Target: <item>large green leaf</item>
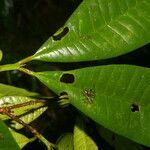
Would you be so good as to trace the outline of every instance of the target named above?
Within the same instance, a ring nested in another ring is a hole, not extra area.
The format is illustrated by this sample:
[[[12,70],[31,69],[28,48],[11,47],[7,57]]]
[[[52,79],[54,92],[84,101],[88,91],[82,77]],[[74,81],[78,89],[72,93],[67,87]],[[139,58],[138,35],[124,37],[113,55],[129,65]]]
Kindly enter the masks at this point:
[[[149,116],[150,105],[149,101],[150,97],[150,69],[142,67],[126,65],[109,65],[107,66],[92,67],[69,71],[64,72],[62,71],[59,72],[55,71],[43,72],[35,73],[35,76],[42,82],[51,89],[58,94],[66,92],[68,95],[70,103],[100,124],[113,131],[123,136],[125,136],[137,142],[145,145],[150,146],[150,114]]]
[[[57,144],[58,150],[74,150],[73,139],[73,134],[71,133],[67,133],[63,135],[57,142]]]
[[[97,146],[90,136],[85,132],[85,126],[83,121],[78,119],[77,118],[76,126],[74,128],[74,150],[98,150],[98,147]]]
[[[97,60],[109,58],[117,56],[134,50],[150,42],[150,0],[83,0],[83,1],[70,18],[66,23],[63,28],[46,42],[34,55],[31,59],[35,60],[39,60],[53,62],[72,62],[93,60]]]
[[[5,124],[1,121],[0,122],[0,149],[3,150],[11,150],[9,149],[14,150],[19,150],[19,147],[13,138],[10,132]]]

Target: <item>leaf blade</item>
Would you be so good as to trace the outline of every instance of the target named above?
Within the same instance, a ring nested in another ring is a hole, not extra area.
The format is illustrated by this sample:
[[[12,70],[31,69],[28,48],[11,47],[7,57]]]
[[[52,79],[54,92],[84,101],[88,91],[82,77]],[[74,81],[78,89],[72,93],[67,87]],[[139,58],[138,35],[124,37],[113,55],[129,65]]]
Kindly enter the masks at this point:
[[[0,149],[5,150],[9,150],[11,146],[11,150],[20,150],[19,147],[13,138],[10,132],[5,124],[1,121],[0,122]]]
[[[12,135],[16,141],[20,148],[21,149],[27,144],[30,142],[31,142],[36,138],[32,138],[30,139],[25,136],[21,134],[16,132],[10,128],[11,129],[9,129]]]
[[[80,150],[78,149],[87,150],[98,150],[98,147],[97,146],[90,136],[89,137],[85,131],[85,127],[83,121],[78,118],[76,122],[76,124],[74,128],[74,150]]]
[[[0,51],[0,62],[2,60],[3,54],[1,50]]]
[[[149,102],[150,84],[150,69],[142,67],[126,65],[110,65],[106,66],[92,67],[75,70],[64,72],[51,72],[35,73],[35,76],[48,87],[59,95],[60,93],[64,92],[68,93],[69,99],[71,104],[91,118],[100,124],[113,131],[121,135],[129,138],[139,143],[149,146],[150,136],[150,128],[149,124],[150,116],[148,116],[150,106]],[[70,74],[74,75],[75,79],[74,83],[71,84],[60,82],[61,77],[65,74]]]
[[[66,150],[66,149],[70,150],[74,150],[73,139],[73,134],[71,133],[67,133],[65,134],[57,141],[57,145],[59,150]]]
[[[144,150],[144,149],[141,145],[134,142],[124,137],[118,135],[114,133],[109,130],[106,130],[108,129],[101,127],[103,126],[99,126],[97,127],[98,131],[98,132],[105,141],[115,148],[115,150],[124,150],[128,149],[137,150]]]
[[[38,93],[31,92],[21,88],[15,87],[13,86],[0,83],[0,97],[5,96],[38,96]]]
[[[72,62],[98,60],[105,59],[113,57],[127,53],[149,43],[150,41],[150,36],[149,32],[150,26],[150,17],[148,17],[150,12],[150,5],[149,0],[132,0],[134,1],[127,0],[123,1],[109,0],[84,0],[73,14],[69,19],[64,26],[69,28],[69,32],[59,41],[54,41],[52,36],[32,57],[32,59],[53,62]]]
[[[21,96],[5,96],[1,98],[0,99],[0,108],[11,107],[11,112],[13,109],[13,114],[17,116],[24,115],[22,114],[28,113],[36,109],[44,106],[45,105],[45,101],[43,100],[38,100],[33,98]],[[9,117],[4,114],[1,113],[0,115],[0,119],[3,120],[11,119]],[[15,108],[12,108],[13,107]]]
[[[22,116],[18,118],[20,119],[27,124],[28,124],[35,120],[36,119],[46,111],[48,107],[41,107],[25,114],[21,115]],[[19,129],[23,128],[24,126],[12,120],[10,124],[10,126],[18,130]]]

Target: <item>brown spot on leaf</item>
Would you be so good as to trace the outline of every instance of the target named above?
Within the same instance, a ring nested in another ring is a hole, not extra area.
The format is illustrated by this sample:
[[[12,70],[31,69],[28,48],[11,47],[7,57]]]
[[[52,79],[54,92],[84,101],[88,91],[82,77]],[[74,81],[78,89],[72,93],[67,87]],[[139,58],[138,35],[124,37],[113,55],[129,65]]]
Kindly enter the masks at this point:
[[[93,102],[93,100],[95,96],[95,91],[92,89],[87,89],[83,91],[83,95],[85,96],[85,100],[84,101],[88,104],[92,104]]]

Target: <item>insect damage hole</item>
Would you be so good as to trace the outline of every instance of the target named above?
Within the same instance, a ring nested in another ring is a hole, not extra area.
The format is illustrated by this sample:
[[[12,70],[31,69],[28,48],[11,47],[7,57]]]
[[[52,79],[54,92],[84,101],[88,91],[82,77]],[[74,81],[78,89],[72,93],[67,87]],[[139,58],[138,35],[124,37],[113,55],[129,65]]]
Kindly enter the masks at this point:
[[[72,74],[63,74],[60,79],[60,82],[69,83],[74,83],[75,79],[74,75]]]
[[[134,104],[131,105],[131,111],[134,112],[138,112],[139,110],[139,106],[138,105],[134,103]]]
[[[52,37],[54,41],[62,40],[60,39],[65,36],[69,31],[69,28],[67,27],[65,27],[62,32],[56,35],[53,35]]]
[[[68,99],[68,93],[66,92],[61,92],[59,96],[59,99]]]

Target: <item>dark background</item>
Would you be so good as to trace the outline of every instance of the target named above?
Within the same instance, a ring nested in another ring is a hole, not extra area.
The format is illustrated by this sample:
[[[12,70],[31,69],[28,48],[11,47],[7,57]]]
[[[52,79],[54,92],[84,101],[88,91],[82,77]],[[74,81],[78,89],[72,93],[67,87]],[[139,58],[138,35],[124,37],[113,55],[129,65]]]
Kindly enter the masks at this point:
[[[4,55],[1,64],[13,63],[30,55],[34,54],[43,43],[61,27],[76,8],[82,0],[0,0],[0,48],[3,52]],[[38,120],[33,123],[33,125],[40,130],[42,129],[43,134],[49,139],[55,142],[59,136],[63,133],[68,131],[72,131],[74,122],[75,121],[76,111],[73,107],[69,106],[68,108],[60,108],[56,103],[52,103],[48,112],[39,118],[41,123],[40,126]],[[67,70],[65,69],[81,68],[80,67],[106,64],[119,63],[139,65],[141,66],[150,67],[150,55],[149,44],[143,47],[130,53],[116,58],[110,59],[103,61],[99,61],[79,63],[75,63],[72,65],[55,63],[51,63],[51,67],[49,67],[49,63],[44,63],[34,62],[30,63],[30,67],[36,70],[46,70],[50,69],[55,70],[62,69]],[[17,71],[12,71],[10,72],[5,72],[0,74],[0,82],[25,88],[32,91],[36,91],[40,93],[45,96],[50,96],[54,94],[35,79]],[[41,150],[46,148],[38,141],[30,144],[24,148],[24,150],[37,149]],[[98,144],[99,143],[98,136],[94,130],[90,133]],[[88,125],[94,129],[94,122]],[[113,148],[107,147],[106,150],[112,149]],[[104,149],[105,150],[105,143],[103,140]],[[41,126],[46,123],[45,127]],[[28,132],[27,134],[29,137],[30,135]],[[75,66],[72,68],[70,66]]]

